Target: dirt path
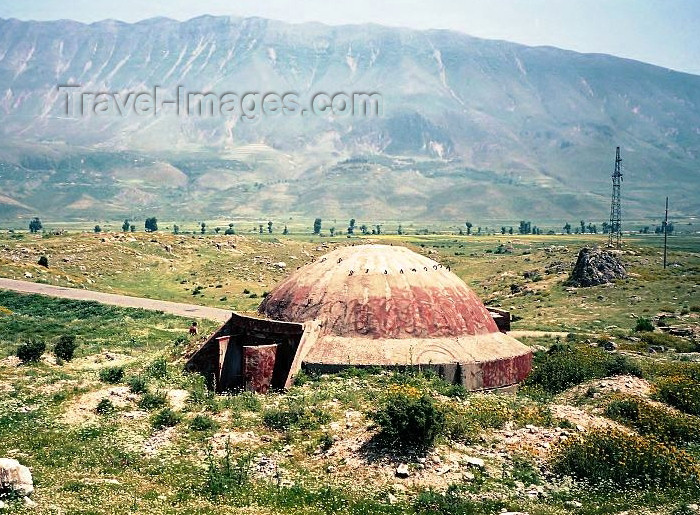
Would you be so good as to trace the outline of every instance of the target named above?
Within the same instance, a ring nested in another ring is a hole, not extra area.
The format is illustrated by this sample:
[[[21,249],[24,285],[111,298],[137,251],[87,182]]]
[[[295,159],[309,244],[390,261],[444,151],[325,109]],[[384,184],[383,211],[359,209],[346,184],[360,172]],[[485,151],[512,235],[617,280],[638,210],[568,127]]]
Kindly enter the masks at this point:
[[[70,288],[4,278],[0,278],[0,289],[9,290],[22,293],[30,293],[79,300],[93,301],[116,306],[137,308],[162,311],[171,314],[185,317],[206,319],[224,322],[230,318],[231,311],[223,309],[165,301],[141,298],[93,291],[89,290]]]

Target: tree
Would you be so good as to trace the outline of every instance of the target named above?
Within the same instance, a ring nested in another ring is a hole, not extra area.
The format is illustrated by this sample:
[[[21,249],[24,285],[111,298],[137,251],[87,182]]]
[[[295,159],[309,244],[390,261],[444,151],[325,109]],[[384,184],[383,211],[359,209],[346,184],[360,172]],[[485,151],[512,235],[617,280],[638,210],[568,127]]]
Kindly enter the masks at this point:
[[[526,234],[530,234],[531,232],[531,222],[527,221],[521,220],[519,224],[519,234],[523,235]]]
[[[320,218],[316,218],[314,222],[313,230],[313,234],[317,234],[316,235],[320,234],[322,226],[322,219]]]
[[[283,235],[288,235],[289,233],[287,226],[286,225],[284,226]]]
[[[592,234],[597,234],[597,227],[595,224],[589,223],[587,226],[588,232]]]
[[[602,222],[602,230],[603,234],[608,234],[610,231],[610,224],[607,222]]]
[[[467,235],[470,235],[471,233],[471,229],[473,226],[474,225],[470,222],[466,222],[465,225],[467,228]]]
[[[271,234],[272,234],[273,230],[273,223],[272,221],[268,221],[267,223],[268,233]]]
[[[136,228],[137,227],[133,224],[131,224],[130,227],[130,232],[133,233],[135,232]]]
[[[572,230],[571,224],[567,222],[563,227],[564,232],[567,234],[571,234],[571,228]]]
[[[331,227],[329,230],[331,238],[332,237],[334,237],[335,233],[335,227]]]
[[[74,353],[78,345],[74,334],[65,334],[60,336],[54,347],[54,355],[59,359],[66,361],[70,361],[74,358]]]
[[[130,229],[130,223],[128,219],[125,219],[123,224],[122,227],[122,231],[124,232],[128,232]]]
[[[513,233],[513,228],[514,227],[510,226],[508,231],[509,235],[512,235]]]
[[[585,220],[580,220],[580,230],[581,234],[585,234],[586,230]]]
[[[367,235],[369,231],[368,230],[368,226],[364,224],[360,227],[360,229],[363,235]]]
[[[175,224],[173,227],[173,233],[177,235],[180,231],[180,229],[179,225]]]
[[[259,234],[263,234],[264,230],[263,232],[263,224],[259,224],[258,229]]]
[[[354,234],[355,224],[356,226],[356,221],[353,217],[349,222],[349,225],[347,230],[347,234],[351,235]]]
[[[376,227],[376,233],[377,235],[381,234],[381,226],[379,225],[374,226]]]
[[[481,234],[482,227],[481,229],[480,225],[477,229],[477,234]]]
[[[226,235],[234,235],[235,233],[234,224],[232,223],[230,223],[224,233]]]
[[[214,230],[216,234],[219,234],[221,229],[220,227],[215,227],[215,229]]]
[[[35,217],[30,221],[29,225],[29,229],[31,233],[36,233],[42,230],[43,226],[42,223],[38,217]]]
[[[206,224],[205,222],[201,222],[200,226],[201,228],[200,230],[201,234],[205,234],[206,232]]]
[[[95,225],[94,230],[95,233],[99,233],[102,232],[102,227],[101,229],[100,225]]]
[[[403,235],[403,230],[401,225],[399,224],[397,231],[398,236],[399,235]]]
[[[158,231],[157,218],[155,217],[150,217],[145,220],[145,231],[148,232],[154,232]]]
[[[504,235],[506,234],[506,228],[507,227],[503,226],[501,228],[501,234]]]

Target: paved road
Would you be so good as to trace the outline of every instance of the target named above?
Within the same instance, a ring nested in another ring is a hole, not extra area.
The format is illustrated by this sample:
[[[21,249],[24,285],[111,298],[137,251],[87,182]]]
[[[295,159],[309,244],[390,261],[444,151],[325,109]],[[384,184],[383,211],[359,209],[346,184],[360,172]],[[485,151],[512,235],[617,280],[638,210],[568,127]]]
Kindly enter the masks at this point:
[[[120,295],[81,289],[63,287],[18,280],[0,278],[0,289],[9,290],[22,293],[30,293],[79,300],[94,301],[115,306],[139,308],[151,310],[157,310],[183,317],[207,319],[223,322],[227,321],[231,315],[231,311],[227,310],[209,307]]]

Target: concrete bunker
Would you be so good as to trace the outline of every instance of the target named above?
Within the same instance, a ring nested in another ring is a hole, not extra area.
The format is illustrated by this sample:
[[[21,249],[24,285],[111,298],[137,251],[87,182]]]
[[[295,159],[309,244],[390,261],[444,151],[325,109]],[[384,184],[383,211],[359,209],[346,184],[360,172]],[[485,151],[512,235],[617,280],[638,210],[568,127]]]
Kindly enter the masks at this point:
[[[509,312],[501,310],[489,311],[467,285],[446,267],[405,247],[384,245],[358,245],[339,248],[297,270],[275,287],[259,306],[258,317],[235,313],[189,359],[185,368],[204,374],[217,392],[244,389],[258,392],[289,387],[300,368],[330,372],[351,366],[414,367],[431,368],[447,380],[472,390],[497,389],[517,385],[531,371],[531,349],[505,333],[510,323]]]

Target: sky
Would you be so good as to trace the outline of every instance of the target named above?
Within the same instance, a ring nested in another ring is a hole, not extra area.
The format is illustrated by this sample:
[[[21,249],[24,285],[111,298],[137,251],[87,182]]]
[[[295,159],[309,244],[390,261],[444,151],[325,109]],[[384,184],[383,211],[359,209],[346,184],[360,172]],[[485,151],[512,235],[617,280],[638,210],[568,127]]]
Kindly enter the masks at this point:
[[[239,16],[256,16],[294,23],[316,21],[334,25],[372,22],[384,25],[409,27],[419,29],[452,29],[482,38],[501,39],[531,45],[549,45],[576,51],[605,53],[634,59],[678,70],[700,75],[700,0],[391,0],[355,0],[348,2],[325,0],[131,0],[108,1],[87,0],[0,0],[0,17],[39,20],[70,19],[85,22],[114,19],[130,22],[158,16],[184,20],[205,14]]]

